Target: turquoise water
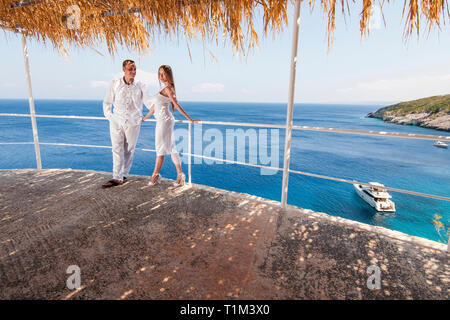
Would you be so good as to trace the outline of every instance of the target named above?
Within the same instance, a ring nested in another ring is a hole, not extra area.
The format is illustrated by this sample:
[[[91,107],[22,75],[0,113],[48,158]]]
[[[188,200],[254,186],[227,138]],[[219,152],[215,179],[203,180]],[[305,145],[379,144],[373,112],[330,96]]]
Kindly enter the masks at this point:
[[[450,197],[450,150],[433,147],[433,141],[303,131],[293,131],[290,169],[351,180],[380,182],[390,187]],[[288,203],[301,207],[396,230],[438,241],[439,238],[431,222],[435,213],[441,216],[446,224],[450,219],[450,202],[390,192],[397,207],[397,213],[378,213],[356,195],[352,185],[299,175],[291,173],[289,179]],[[385,123],[377,119],[364,118],[366,114],[383,106],[314,104],[296,104],[294,110],[294,125],[398,132],[449,136],[450,133],[417,127]],[[282,171],[272,175],[262,175],[259,168],[222,163],[208,163],[204,161],[192,164],[192,182],[247,193],[279,201],[281,197]],[[192,117],[204,120],[230,122],[248,122],[285,125],[286,104],[195,102],[183,102],[182,106]],[[37,118],[40,142],[51,142],[98,145],[110,145],[108,121]],[[112,157],[110,149],[40,145],[43,168],[68,168],[112,171]],[[95,116],[102,116],[102,101],[36,100],[36,114]],[[238,128],[232,126],[202,125],[202,135],[194,135],[193,151],[224,159],[230,146],[226,141],[227,131]],[[36,167],[33,145],[0,145],[0,169]],[[0,117],[0,142],[33,142],[30,118]],[[153,170],[155,153],[137,150],[131,174],[149,175]],[[269,128],[267,140],[278,137],[278,157],[274,157],[276,149],[267,150],[274,166],[283,167],[284,130],[277,130],[272,133]],[[0,113],[29,113],[27,100],[0,100]],[[154,122],[143,124],[137,148],[154,149]],[[247,162],[266,163],[260,151],[252,154],[248,139],[243,153]],[[165,177],[175,179],[176,172],[168,156],[160,173]],[[246,133],[261,134],[263,129],[242,127]],[[186,132],[187,124],[176,124],[177,133]],[[235,142],[233,160],[237,160],[238,146]],[[183,138],[178,138],[178,148],[183,147]],[[209,152],[214,144],[223,146]],[[175,113],[177,119],[184,118],[181,114]],[[187,172],[187,160],[182,169]]]

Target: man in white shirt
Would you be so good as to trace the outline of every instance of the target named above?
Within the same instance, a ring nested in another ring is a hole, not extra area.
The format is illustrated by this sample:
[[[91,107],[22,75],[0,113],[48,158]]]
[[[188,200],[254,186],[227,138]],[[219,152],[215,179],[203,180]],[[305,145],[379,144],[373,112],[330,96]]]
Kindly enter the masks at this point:
[[[113,160],[113,178],[103,185],[104,188],[120,185],[127,181],[127,176],[130,170],[136,145],[140,130],[140,126],[142,122],[142,105],[145,104],[148,109],[151,107],[152,102],[146,91],[145,85],[138,81],[134,80],[136,73],[136,66],[133,60],[124,60],[123,65],[124,77],[113,80],[103,102],[103,110],[105,117],[110,121],[110,133],[112,146]],[[111,107],[114,105],[114,113]]]

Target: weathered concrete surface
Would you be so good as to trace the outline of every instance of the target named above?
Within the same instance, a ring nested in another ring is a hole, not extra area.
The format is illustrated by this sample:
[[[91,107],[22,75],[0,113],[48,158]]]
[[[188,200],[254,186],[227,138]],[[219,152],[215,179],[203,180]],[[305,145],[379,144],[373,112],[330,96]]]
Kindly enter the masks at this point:
[[[129,184],[105,190],[100,187],[110,177],[109,173],[69,170],[0,170],[0,299],[369,299],[449,299],[449,255],[441,250],[444,245],[380,228],[294,208],[284,211],[273,202],[242,194],[237,194],[199,186],[174,188],[168,180],[154,187],[146,187],[147,177],[131,176]],[[81,268],[81,289],[69,290],[65,284],[69,276],[66,271],[71,264]],[[381,289],[369,290],[367,267],[377,265],[381,271]]]

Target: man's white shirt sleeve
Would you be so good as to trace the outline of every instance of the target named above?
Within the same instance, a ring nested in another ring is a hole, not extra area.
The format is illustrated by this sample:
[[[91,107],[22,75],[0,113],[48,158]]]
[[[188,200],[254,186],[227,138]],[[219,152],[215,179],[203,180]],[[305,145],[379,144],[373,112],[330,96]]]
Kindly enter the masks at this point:
[[[108,90],[103,102],[103,108],[104,116],[109,120],[111,120],[113,114],[112,111],[112,106],[114,102],[115,93],[114,90],[115,84],[115,80],[113,80],[110,85],[109,90]]]

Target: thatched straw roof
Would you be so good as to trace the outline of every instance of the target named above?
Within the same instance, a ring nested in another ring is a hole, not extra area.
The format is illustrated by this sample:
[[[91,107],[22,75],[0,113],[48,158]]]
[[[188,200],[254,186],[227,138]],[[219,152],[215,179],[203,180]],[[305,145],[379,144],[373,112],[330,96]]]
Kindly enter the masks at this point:
[[[15,31],[25,32],[29,37],[52,44],[63,50],[66,44],[73,44],[81,46],[93,46],[105,41],[111,54],[115,52],[118,45],[141,51],[149,49],[155,36],[161,34],[171,37],[186,37],[189,43],[193,38],[199,37],[203,41],[230,40],[236,52],[244,52],[258,44],[258,33],[253,26],[257,13],[262,15],[264,29],[260,33],[266,34],[282,30],[287,24],[289,0],[110,0],[71,0],[67,1],[51,0],[0,0],[0,27]],[[414,29],[419,31],[419,19],[425,20],[429,28],[440,25],[450,17],[447,0],[405,0],[403,15],[406,17],[405,34],[410,35]],[[361,35],[367,34],[372,5],[377,3],[382,7],[387,0],[319,0],[320,4],[327,22],[329,46],[333,40],[336,10],[340,10],[345,15],[349,13],[350,6],[358,6],[361,13],[360,23]],[[309,5],[312,9],[317,1],[308,0]]]

